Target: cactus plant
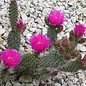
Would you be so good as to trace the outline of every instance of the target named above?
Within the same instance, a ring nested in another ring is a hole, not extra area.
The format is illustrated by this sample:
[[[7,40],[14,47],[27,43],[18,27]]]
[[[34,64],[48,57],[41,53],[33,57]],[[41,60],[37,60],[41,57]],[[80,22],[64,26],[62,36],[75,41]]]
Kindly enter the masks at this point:
[[[18,17],[18,9],[16,0],[12,0],[10,1],[9,12],[9,17],[10,23],[12,30],[12,32],[11,30],[8,36],[7,42],[8,44],[8,48],[13,48],[17,50],[19,50],[20,42],[20,33],[17,32],[16,21],[17,23]]]
[[[65,56],[63,56],[56,51],[55,50],[51,51],[49,52],[51,53],[49,53],[40,60],[39,67],[47,68],[48,67],[53,67],[59,69],[57,70],[68,71],[74,72],[80,69],[83,69],[83,66],[81,62],[81,58],[80,57],[75,59],[69,60],[65,60],[64,57]]]
[[[8,36],[8,42],[7,40],[8,46],[8,48],[10,48],[13,49],[11,48],[18,50],[19,50],[20,44],[20,34],[19,33],[15,31],[11,31]]]
[[[18,74],[22,74],[21,75],[25,74],[29,74],[33,75],[34,74],[37,67],[38,67],[38,62],[39,64],[38,59],[39,58],[36,58],[34,54],[28,53],[30,54],[26,54],[22,56],[22,61],[19,66],[15,68],[15,72]]]
[[[11,0],[9,8],[9,18],[12,30],[16,30],[16,23],[18,19],[18,9],[17,5],[16,0]]]

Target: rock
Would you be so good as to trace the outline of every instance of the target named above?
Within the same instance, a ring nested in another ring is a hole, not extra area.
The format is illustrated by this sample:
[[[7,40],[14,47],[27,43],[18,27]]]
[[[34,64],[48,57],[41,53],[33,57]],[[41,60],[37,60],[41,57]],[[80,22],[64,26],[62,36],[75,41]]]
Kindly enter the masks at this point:
[[[47,28],[43,28],[42,30],[42,34],[45,35],[47,34]]]
[[[55,86],[61,86],[61,84],[57,83],[55,83]]]
[[[6,82],[6,85],[4,86],[11,86],[13,85],[9,82]]]
[[[77,46],[77,50],[86,51],[86,47],[81,44],[78,44]]]
[[[8,32],[4,33],[3,37],[6,38],[8,37]]]
[[[67,81],[68,86],[73,86],[73,82],[71,81]]]
[[[68,80],[73,81],[75,77],[70,75],[68,76]]]
[[[0,35],[0,43],[2,43],[4,41]]]
[[[57,79],[62,79],[62,75],[63,74],[59,73],[55,76]]]
[[[30,28],[29,30],[33,32],[37,31],[36,30],[36,28]]]
[[[6,49],[5,46],[4,47],[1,43],[0,46],[0,48],[4,50]]]
[[[1,26],[0,29],[0,35],[4,34],[6,30],[5,29],[1,29]]]
[[[27,84],[24,86],[33,86],[33,84]],[[36,86],[36,85],[35,84],[35,86]]]
[[[14,82],[13,85],[14,86],[20,86],[22,85],[18,82]]]
[[[2,80],[0,78],[0,85],[2,85]]]
[[[26,17],[25,13],[21,12],[21,16],[24,21],[27,21],[27,15]]]
[[[85,12],[86,8],[81,8],[83,9],[78,9],[78,11],[84,14],[85,17],[86,15],[86,10]]]
[[[30,33],[29,32],[26,36],[27,39],[29,40],[31,38],[32,34]]]
[[[78,78],[74,78],[73,80],[73,84],[76,84],[78,82]]]
[[[81,86],[86,86],[86,83],[82,83]]]
[[[37,5],[38,1],[39,0],[33,0],[33,4],[36,5]]]
[[[49,13],[51,9],[49,8],[45,8],[47,9],[43,9],[42,14],[44,16],[45,16]]]
[[[19,78],[19,82],[25,83],[29,83],[27,82],[31,83],[32,81],[32,77],[28,75],[29,76],[25,75],[23,75]]]
[[[35,80],[34,79],[33,84],[35,86],[39,86],[39,81]]]
[[[25,43],[25,38],[23,37],[21,37],[21,44],[24,45]]]
[[[27,29],[23,32],[23,36],[26,36],[29,32]]]
[[[74,1],[70,0],[72,1],[69,1],[68,5],[71,6],[75,5],[74,4]]]

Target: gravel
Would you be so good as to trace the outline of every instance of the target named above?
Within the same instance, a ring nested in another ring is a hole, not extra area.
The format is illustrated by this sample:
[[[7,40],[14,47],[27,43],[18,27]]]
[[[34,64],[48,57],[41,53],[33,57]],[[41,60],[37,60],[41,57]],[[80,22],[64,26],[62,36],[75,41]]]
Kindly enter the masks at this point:
[[[63,25],[65,31],[57,35],[58,39],[60,39],[65,36],[68,36],[69,38],[69,33],[74,27],[76,22],[84,24],[86,27],[86,0],[54,0],[17,0],[19,12],[21,17],[27,25],[26,29],[21,35],[21,40],[20,51],[23,55],[23,53],[31,52],[32,50],[30,46],[29,44],[28,46],[28,41],[33,32],[40,33],[41,33],[45,35],[47,34],[47,26],[45,25],[44,18],[50,11],[50,10],[55,9],[61,10],[65,15],[66,20],[65,21]],[[85,78],[86,72],[81,70],[76,73],[60,72],[55,76],[53,78],[49,83],[45,83],[47,84],[42,86],[46,86],[86,86],[86,80]],[[9,33],[11,29],[10,26],[8,11],[10,9],[8,9],[10,1],[11,0],[0,0],[0,51],[6,49],[7,45],[7,40],[6,40]],[[12,85],[12,83],[7,81],[5,86],[37,86],[38,86],[38,82],[33,82],[33,84],[21,84],[18,82],[14,82],[14,84]],[[86,53],[86,43],[85,43],[82,45],[78,44],[77,49],[80,50],[81,52],[83,51],[82,55],[83,57]],[[85,38],[86,36],[86,32],[84,36]],[[2,81],[0,79],[0,85]],[[58,81],[59,82],[54,82],[54,81]],[[53,82],[54,84],[51,83]],[[48,85],[51,84],[53,85]],[[1,85],[3,86],[3,84]],[[39,85],[41,86],[43,85]],[[50,81],[50,78],[49,79]]]

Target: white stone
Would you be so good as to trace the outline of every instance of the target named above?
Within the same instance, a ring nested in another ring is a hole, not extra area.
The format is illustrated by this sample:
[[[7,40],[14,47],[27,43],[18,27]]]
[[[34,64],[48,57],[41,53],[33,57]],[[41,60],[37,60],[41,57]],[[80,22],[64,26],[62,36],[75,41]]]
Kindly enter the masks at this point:
[[[24,32],[23,32],[24,37],[25,36],[30,32],[26,29]]]
[[[30,28],[29,30],[33,32],[37,31],[36,30],[36,28]]]
[[[0,43],[4,41],[0,35]]]
[[[86,86],[86,84],[84,83],[82,83],[81,86]]]
[[[53,3],[56,3],[57,0],[52,0]]]
[[[39,0],[33,0],[33,4],[36,5],[37,5],[38,1]]]
[[[21,86],[21,84],[17,82],[14,82],[13,86]]]
[[[86,8],[81,8],[83,9],[79,9],[77,10],[85,15],[86,15]]]
[[[25,38],[23,37],[21,37],[21,44],[24,45],[25,43]]]
[[[47,28],[43,28],[42,30],[42,34],[45,35],[47,34]]]
[[[4,86],[11,86],[13,85],[9,82],[6,82],[6,85]]]
[[[57,83],[55,83],[55,86],[61,86],[61,84]]]
[[[61,73],[58,73],[55,77],[58,79],[62,79],[62,77]]]
[[[1,43],[0,45],[0,49],[6,50],[4,49],[6,49],[5,46],[4,47]]]
[[[3,45],[7,45],[7,42],[5,41],[4,40]]]
[[[69,1],[68,5],[70,6],[74,5],[74,1],[70,0],[72,1]]]
[[[0,35],[4,34],[6,30],[1,28],[3,27],[1,25],[0,28]]]
[[[8,37],[8,32],[4,33],[3,37],[6,38]]]
[[[29,32],[26,36],[27,39],[29,40],[31,38],[32,34],[30,33]]]
[[[43,9],[42,14],[44,16],[45,16],[49,13],[51,9],[49,8],[45,8],[47,9]]]
[[[26,17],[25,13],[21,12],[21,16],[24,21],[27,21],[27,15]]]
[[[68,86],[73,86],[73,82],[71,81],[67,81]]]
[[[77,49],[82,51],[86,51],[86,47],[81,44],[78,44],[77,47]]]

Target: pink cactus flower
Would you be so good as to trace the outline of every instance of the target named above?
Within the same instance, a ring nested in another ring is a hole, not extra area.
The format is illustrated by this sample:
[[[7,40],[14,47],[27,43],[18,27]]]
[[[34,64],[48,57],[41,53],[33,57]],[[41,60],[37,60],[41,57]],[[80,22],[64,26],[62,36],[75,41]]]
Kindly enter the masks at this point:
[[[16,22],[17,30],[20,31],[27,26],[26,25],[22,20],[21,20],[19,20]]]
[[[1,59],[3,62],[5,67],[8,68],[8,67],[13,68],[17,66],[18,66],[21,61],[22,60],[21,55],[17,50],[13,49],[7,49],[1,53]]]
[[[50,46],[51,44],[50,38],[49,38],[44,35],[40,34],[35,34],[37,35],[33,35],[30,39],[29,41],[31,46],[35,52],[40,52],[38,53],[42,52]]]
[[[74,34],[78,37],[84,36],[82,35],[84,34],[86,27],[85,29],[84,25],[80,24],[76,24],[74,30]]]
[[[63,24],[63,23],[65,19],[64,18],[64,14],[57,10],[52,10],[49,15],[48,18],[49,23],[54,26]]]

